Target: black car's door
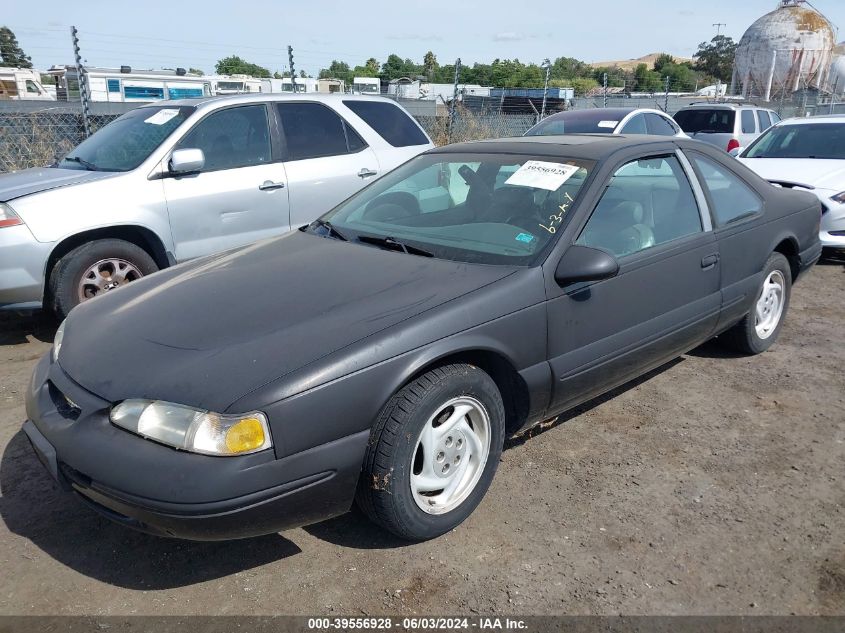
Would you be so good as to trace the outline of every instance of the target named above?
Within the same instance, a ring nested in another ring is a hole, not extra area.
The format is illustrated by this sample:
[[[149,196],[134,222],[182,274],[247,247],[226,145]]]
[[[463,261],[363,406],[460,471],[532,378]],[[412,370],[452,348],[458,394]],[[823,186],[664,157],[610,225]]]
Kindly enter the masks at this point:
[[[548,302],[548,334],[549,356],[554,380],[551,413],[559,412],[662,364],[710,337],[715,329],[721,303],[719,254],[702,190],[684,156],[677,151],[622,161],[614,170],[594,210],[575,234],[574,243],[607,250],[617,257],[621,269],[616,277],[596,282],[575,284],[555,291]]]

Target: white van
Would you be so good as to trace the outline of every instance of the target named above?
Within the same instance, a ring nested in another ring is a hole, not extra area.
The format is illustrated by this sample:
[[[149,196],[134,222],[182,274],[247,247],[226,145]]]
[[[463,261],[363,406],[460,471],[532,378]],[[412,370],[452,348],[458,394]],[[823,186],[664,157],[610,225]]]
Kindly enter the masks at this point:
[[[55,97],[41,84],[40,74],[37,70],[10,67],[0,67],[0,100],[31,100],[54,101]]]

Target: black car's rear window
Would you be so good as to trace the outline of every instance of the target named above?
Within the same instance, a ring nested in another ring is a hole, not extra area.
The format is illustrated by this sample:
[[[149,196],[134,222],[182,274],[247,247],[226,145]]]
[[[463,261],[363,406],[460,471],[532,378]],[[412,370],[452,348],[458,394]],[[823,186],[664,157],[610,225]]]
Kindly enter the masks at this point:
[[[734,110],[722,109],[696,108],[687,110],[682,110],[674,115],[674,119],[686,134],[707,133],[734,133],[735,115]]]
[[[402,109],[390,103],[376,101],[356,100],[343,100],[344,104],[378,133],[383,138],[394,147],[402,147],[429,144],[429,140],[421,130]]]

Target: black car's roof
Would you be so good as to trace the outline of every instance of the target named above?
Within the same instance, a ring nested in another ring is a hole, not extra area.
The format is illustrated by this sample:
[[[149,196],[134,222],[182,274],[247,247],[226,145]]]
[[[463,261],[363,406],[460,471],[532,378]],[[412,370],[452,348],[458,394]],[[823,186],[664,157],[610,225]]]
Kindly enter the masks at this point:
[[[504,138],[453,144],[439,147],[428,153],[534,154],[574,159],[602,160],[619,150],[629,147],[659,143],[665,144],[675,142],[675,138],[666,136],[634,135],[574,134],[568,135],[537,136]]]

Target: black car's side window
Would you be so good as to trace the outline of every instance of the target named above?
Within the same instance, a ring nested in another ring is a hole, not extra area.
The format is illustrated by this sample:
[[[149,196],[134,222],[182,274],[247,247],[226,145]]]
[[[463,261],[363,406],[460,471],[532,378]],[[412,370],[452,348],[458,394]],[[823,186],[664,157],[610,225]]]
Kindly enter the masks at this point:
[[[327,106],[317,103],[288,103],[277,103],[278,111],[285,138],[287,153],[287,160],[297,160],[354,153],[366,147],[365,143],[358,133],[335,112]]]
[[[263,104],[228,108],[210,114],[192,129],[178,144],[178,148],[197,148],[203,150],[205,161],[203,171],[212,171],[265,164],[272,161],[267,109]]]
[[[701,216],[690,184],[677,158],[670,155],[633,161],[624,165],[615,172],[603,196],[576,242],[578,244],[605,249],[620,258],[702,231]]]
[[[762,201],[756,192],[728,169],[715,161],[697,153],[690,152],[688,155],[700,172],[710,196],[714,222],[718,227],[755,215],[761,211],[763,205]]]

